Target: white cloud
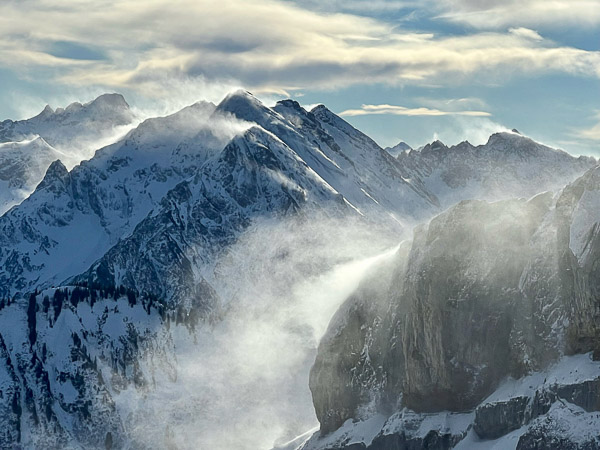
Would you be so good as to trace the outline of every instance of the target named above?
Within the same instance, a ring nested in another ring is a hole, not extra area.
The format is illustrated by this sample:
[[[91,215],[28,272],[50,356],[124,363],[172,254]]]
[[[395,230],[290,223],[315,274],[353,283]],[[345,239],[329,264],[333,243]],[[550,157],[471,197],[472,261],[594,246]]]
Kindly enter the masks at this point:
[[[511,130],[503,125],[494,121],[488,117],[476,117],[452,116],[443,124],[439,124],[435,131],[428,140],[428,142],[439,140],[449,146],[458,144],[460,142],[467,141],[476,146],[481,145],[486,143],[491,135],[498,132],[508,132]]]
[[[540,34],[535,31],[528,28],[523,27],[519,27],[517,28],[511,28],[510,27],[509,32],[517,36],[520,36],[524,38],[539,41],[543,40],[543,38]]]
[[[459,23],[463,23],[481,29],[497,29],[509,26],[516,27],[556,27],[563,28],[571,26],[584,27],[593,27],[600,24],[600,2],[596,0],[443,0],[445,1],[432,3],[443,11],[438,17],[447,20]]]
[[[574,130],[574,135],[579,138],[594,141],[600,141],[600,113],[596,113],[596,118],[598,122],[590,127]]]
[[[140,1],[79,0],[66,7],[56,0],[32,0],[25,2],[8,2],[0,5],[0,63],[4,68],[18,72],[20,77],[36,79],[42,73],[44,78],[57,80],[68,86],[99,86],[114,90],[130,89],[154,98],[194,91],[193,84],[197,81],[204,91],[223,93],[225,87],[245,86],[257,92],[287,95],[301,89],[335,89],[359,83],[385,83],[390,85],[472,83],[494,84],[504,82],[511,74],[530,75],[552,72],[561,72],[579,76],[600,77],[600,53],[561,46],[545,41],[533,30],[522,27],[512,28],[510,32],[481,32],[453,37],[403,31],[384,22],[354,15],[306,10],[292,3],[269,0],[223,0],[217,3],[206,0],[179,0],[176,7],[168,0]],[[74,42],[79,46],[92,48],[106,58],[96,61],[85,61],[53,56],[47,53],[48,42]],[[391,3],[381,2],[377,8],[387,8]]]
[[[413,101],[427,107],[452,111],[464,109],[489,109],[489,107],[485,100],[477,97],[446,98],[436,97],[438,98],[422,97],[414,97]]]
[[[350,109],[340,113],[341,116],[381,115],[421,116],[445,116],[449,115],[470,116],[490,116],[491,114],[487,112],[470,110],[454,111],[444,111],[437,109],[432,109],[425,107],[409,108],[401,106],[384,104],[374,105],[363,104],[360,109]]]

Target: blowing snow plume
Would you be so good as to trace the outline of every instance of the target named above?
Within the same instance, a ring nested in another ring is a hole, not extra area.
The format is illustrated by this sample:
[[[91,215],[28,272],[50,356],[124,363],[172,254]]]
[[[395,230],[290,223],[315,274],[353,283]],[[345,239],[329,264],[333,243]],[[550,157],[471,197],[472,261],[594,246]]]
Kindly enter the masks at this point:
[[[212,282],[224,303],[223,319],[212,326],[202,326],[192,338],[184,328],[175,331],[177,382],[158,382],[156,390],[142,399],[125,396],[121,401],[137,403],[133,440],[142,443],[164,442],[177,448],[246,449],[268,449],[287,441],[317,425],[308,384],[308,375],[319,341],[338,306],[354,291],[369,268],[393,255],[395,239],[360,223],[327,219],[318,222],[293,219],[282,222],[268,221],[255,224],[216,264]]]

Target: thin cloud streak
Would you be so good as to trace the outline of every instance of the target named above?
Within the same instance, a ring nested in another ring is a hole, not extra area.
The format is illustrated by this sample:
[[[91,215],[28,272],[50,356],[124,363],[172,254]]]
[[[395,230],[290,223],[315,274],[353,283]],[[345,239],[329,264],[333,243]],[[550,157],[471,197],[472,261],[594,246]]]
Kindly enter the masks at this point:
[[[600,112],[596,114],[596,118],[598,122],[590,127],[586,128],[581,128],[574,131],[573,135],[580,139],[583,139],[593,141],[600,141]]]
[[[510,27],[509,32],[517,36],[520,36],[527,39],[531,39],[536,41],[540,41],[544,38],[537,32],[528,28],[523,27],[519,27],[517,28],[511,28]]]
[[[424,107],[413,108],[409,108],[401,106],[384,104],[378,105],[373,105],[363,104],[360,109],[352,109],[346,110],[340,113],[341,116],[383,115],[416,116],[448,116],[452,115],[461,116],[484,117],[492,116],[490,113],[483,111],[446,111]]]
[[[467,0],[446,0],[442,2],[433,2],[432,5],[442,12],[436,18],[447,21],[464,24],[480,29],[498,29],[510,26],[539,27],[552,27],[565,28],[570,26],[585,27],[594,27],[600,24],[600,2],[596,0],[519,0],[489,1]]]

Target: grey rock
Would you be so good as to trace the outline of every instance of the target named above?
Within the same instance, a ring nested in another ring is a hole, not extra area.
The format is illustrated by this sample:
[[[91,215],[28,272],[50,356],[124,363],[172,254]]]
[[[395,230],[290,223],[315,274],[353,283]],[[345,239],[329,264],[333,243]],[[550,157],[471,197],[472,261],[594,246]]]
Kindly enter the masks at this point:
[[[525,423],[526,412],[529,400],[529,397],[515,397],[505,401],[485,404],[477,407],[475,411],[474,429],[480,438],[485,439],[496,439],[508,433],[521,427]]]

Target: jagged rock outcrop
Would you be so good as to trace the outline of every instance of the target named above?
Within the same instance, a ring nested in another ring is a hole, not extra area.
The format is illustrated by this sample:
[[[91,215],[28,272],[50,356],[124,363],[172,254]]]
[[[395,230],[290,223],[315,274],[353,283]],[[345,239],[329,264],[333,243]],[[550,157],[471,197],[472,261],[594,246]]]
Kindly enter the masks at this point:
[[[592,353],[582,355],[564,356],[543,371],[532,373],[520,379],[507,379],[471,412],[448,412],[418,413],[407,408],[402,408],[383,420],[377,415],[347,421],[338,429],[326,435],[317,433],[299,448],[303,450],[320,450],[358,448],[371,450],[424,449],[467,449],[479,446],[512,449],[554,449],[558,448],[577,449],[600,449],[600,411],[599,406],[600,362],[593,360]]]
[[[397,144],[391,147],[386,147],[385,150],[393,156],[397,158],[400,157],[401,154],[411,150],[414,150],[405,142],[402,141]]]

